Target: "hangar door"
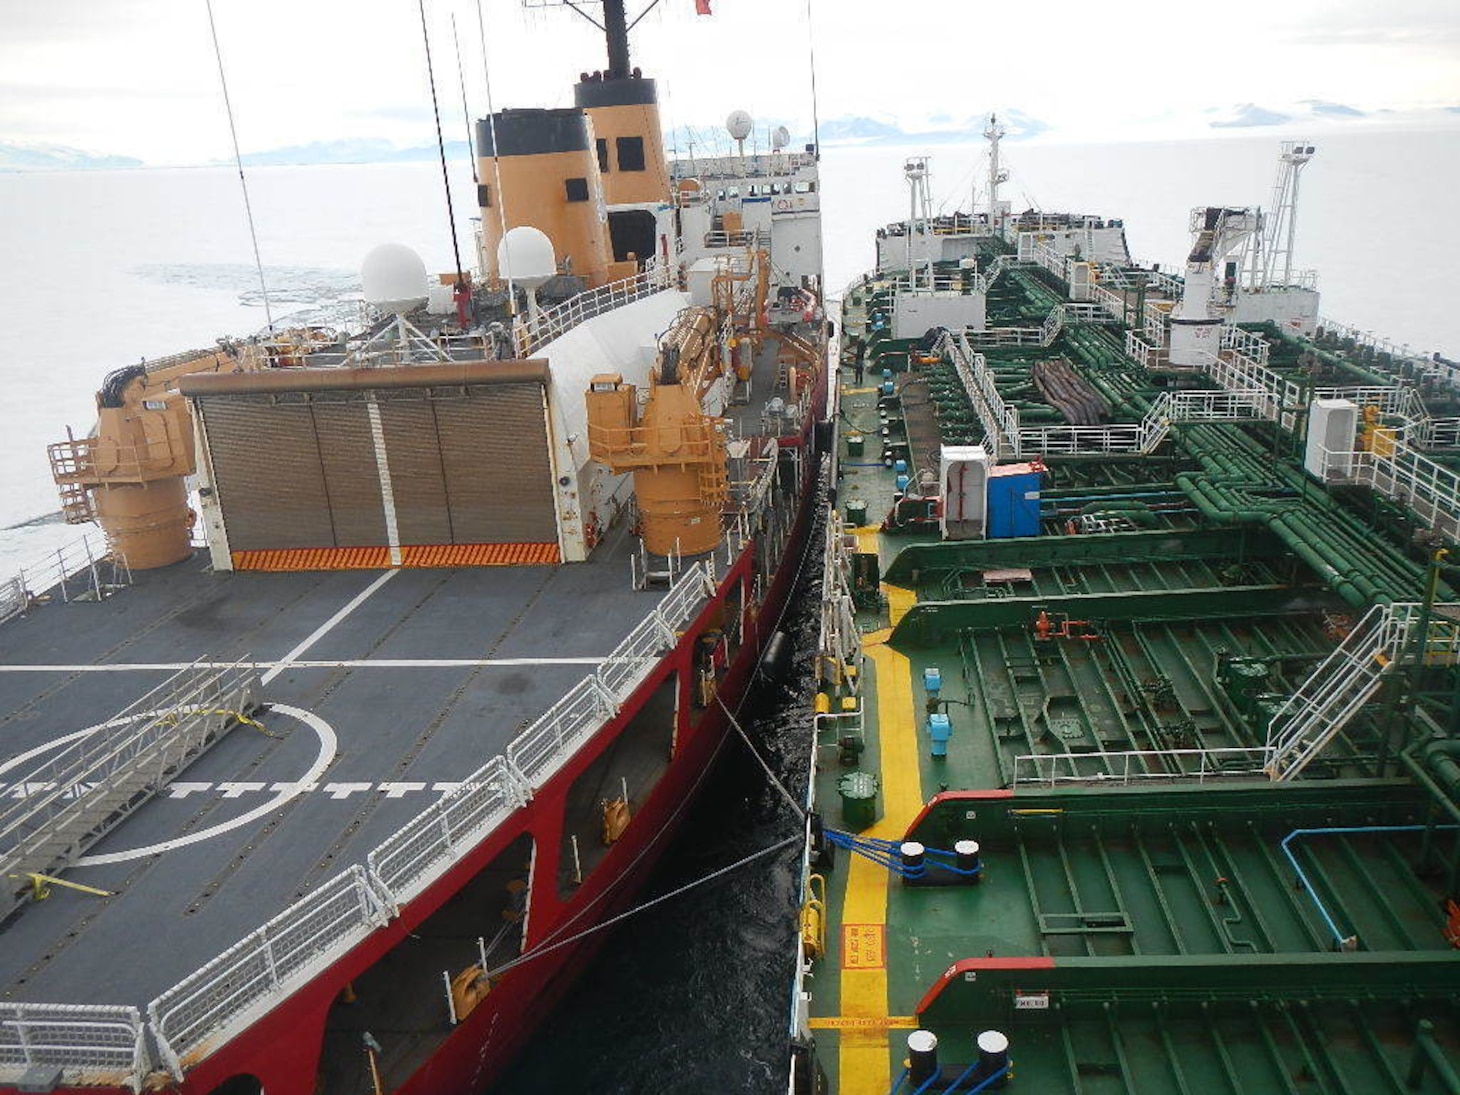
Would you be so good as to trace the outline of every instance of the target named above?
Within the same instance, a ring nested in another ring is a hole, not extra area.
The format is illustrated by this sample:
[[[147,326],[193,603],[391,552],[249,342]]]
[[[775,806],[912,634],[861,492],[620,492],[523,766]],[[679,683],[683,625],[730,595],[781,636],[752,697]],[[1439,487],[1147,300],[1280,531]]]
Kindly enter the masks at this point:
[[[212,378],[230,382],[189,393],[201,418],[212,479],[235,570],[549,563],[558,560],[556,517],[543,379],[515,378],[498,363],[481,363],[498,376],[472,383],[420,383],[429,367],[338,371],[360,386],[319,387],[324,369]]]

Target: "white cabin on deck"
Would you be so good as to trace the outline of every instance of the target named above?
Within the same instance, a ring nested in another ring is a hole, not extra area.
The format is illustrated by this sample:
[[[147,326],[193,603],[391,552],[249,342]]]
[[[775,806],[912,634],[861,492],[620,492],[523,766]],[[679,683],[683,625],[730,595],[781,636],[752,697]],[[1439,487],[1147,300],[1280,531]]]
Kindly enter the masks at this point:
[[[776,277],[774,284],[814,289],[819,295],[822,260],[819,181],[816,155],[812,152],[793,153],[777,152],[765,154],[681,159],[669,165],[676,189],[682,263],[688,268],[720,255],[743,254],[746,246],[768,247]]]

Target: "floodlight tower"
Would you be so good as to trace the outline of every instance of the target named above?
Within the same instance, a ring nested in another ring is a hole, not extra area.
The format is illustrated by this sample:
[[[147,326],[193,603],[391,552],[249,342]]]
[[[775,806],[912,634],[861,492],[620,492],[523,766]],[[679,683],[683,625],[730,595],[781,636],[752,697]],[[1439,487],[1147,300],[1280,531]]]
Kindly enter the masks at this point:
[[[913,257],[913,234],[920,229],[924,239],[926,275],[928,288],[933,288],[933,257],[931,241],[931,205],[929,156],[908,157],[903,170],[910,189],[910,212],[907,229],[907,262],[911,287],[916,287],[916,272]]]
[[[1262,280],[1264,285],[1288,285],[1292,284],[1293,258],[1301,170],[1311,159],[1315,151],[1314,146],[1304,141],[1284,141],[1282,146],[1271,206],[1265,221],[1262,243]]]

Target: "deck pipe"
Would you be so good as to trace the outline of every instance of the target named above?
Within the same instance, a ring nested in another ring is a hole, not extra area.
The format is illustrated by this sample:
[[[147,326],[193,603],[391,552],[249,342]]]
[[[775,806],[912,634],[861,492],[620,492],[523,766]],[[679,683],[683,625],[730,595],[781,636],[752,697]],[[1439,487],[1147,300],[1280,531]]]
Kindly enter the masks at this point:
[[[1352,517],[1324,492],[1309,490],[1304,471],[1274,463],[1256,440],[1246,435],[1199,426],[1185,432],[1182,447],[1200,463],[1202,472],[1177,474],[1175,481],[1201,515],[1218,526],[1252,524],[1264,526],[1350,605],[1356,608],[1410,598],[1423,583],[1425,569],[1388,545],[1366,537],[1352,527]],[[1092,369],[1085,378],[1121,418],[1143,416],[1151,405],[1150,391],[1137,388],[1128,372],[1099,372],[1122,349],[1104,328],[1071,328],[1065,332],[1073,354]],[[1253,498],[1251,491],[1274,486],[1302,494],[1284,498]]]
[[[1316,835],[1354,835],[1376,833],[1422,832],[1434,830],[1454,831],[1460,826],[1403,825],[1399,826],[1343,826],[1295,829],[1280,841],[1280,848],[1294,870],[1301,888],[1308,893],[1315,907],[1332,935],[1337,948],[1343,948],[1349,941],[1356,941],[1356,936],[1344,937],[1289,846],[1291,842],[1300,837]]]

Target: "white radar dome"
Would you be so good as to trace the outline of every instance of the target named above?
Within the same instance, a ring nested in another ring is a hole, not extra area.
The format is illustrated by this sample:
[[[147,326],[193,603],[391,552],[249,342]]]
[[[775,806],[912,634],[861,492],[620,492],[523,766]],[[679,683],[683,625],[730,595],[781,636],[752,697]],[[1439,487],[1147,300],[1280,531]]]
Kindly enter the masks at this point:
[[[523,225],[509,230],[498,244],[497,257],[499,271],[502,276],[525,288],[537,288],[556,275],[556,261],[552,242],[546,234],[534,227]]]
[[[426,302],[428,293],[427,277],[423,261],[415,251],[404,245],[391,243],[378,246],[366,255],[361,266],[361,277],[363,294],[367,302],[380,310],[402,314],[412,311]]]
[[[774,150],[779,151],[787,147],[790,142],[790,132],[786,126],[780,125],[773,130],[771,137],[772,146]]]
[[[750,134],[753,127],[753,120],[750,114],[743,110],[735,110],[726,119],[726,128],[731,138],[737,141],[744,141]]]

